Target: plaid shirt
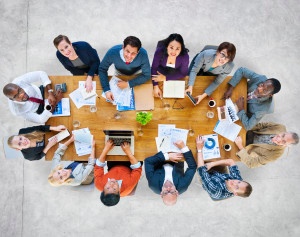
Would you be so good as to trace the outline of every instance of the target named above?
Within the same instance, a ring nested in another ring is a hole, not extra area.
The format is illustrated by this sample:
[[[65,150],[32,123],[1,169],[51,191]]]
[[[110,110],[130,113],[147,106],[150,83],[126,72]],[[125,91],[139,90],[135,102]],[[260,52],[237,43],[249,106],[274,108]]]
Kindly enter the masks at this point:
[[[198,168],[198,171],[202,181],[202,185],[203,187],[208,193],[213,200],[220,200],[228,198],[234,195],[234,194],[229,191],[226,186],[225,180],[231,179],[235,179],[242,180],[242,178],[239,171],[237,166],[235,165],[229,167],[229,174],[225,174],[219,173],[215,171],[208,172],[206,166],[202,166]]]

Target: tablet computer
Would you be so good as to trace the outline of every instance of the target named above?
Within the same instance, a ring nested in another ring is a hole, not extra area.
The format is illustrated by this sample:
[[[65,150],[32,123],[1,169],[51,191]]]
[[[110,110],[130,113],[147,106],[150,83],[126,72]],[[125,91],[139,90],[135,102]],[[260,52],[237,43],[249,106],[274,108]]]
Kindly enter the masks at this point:
[[[197,102],[197,98],[195,98],[189,93],[191,92],[188,92],[186,93],[191,102],[192,102],[195,106]]]

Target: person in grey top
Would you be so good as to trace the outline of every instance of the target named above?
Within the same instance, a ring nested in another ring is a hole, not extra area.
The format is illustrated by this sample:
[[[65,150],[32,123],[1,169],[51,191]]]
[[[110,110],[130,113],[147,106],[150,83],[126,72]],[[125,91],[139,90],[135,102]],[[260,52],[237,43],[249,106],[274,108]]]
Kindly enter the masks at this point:
[[[196,76],[205,75],[216,75],[215,79],[205,90],[203,94],[196,96],[198,105],[205,97],[210,96],[229,74],[232,70],[234,66],[233,61],[235,57],[236,51],[235,47],[232,43],[224,42],[219,45],[217,49],[210,49],[204,50],[199,53],[195,57],[192,61],[189,70],[189,76],[188,87],[186,91],[192,94],[193,90],[193,86],[195,82]]]
[[[226,99],[230,98],[232,94],[233,88],[240,82],[242,78],[247,78],[247,113],[244,109],[244,97],[240,97],[236,102],[238,110],[237,114],[239,118],[243,124],[245,129],[248,130],[252,129],[262,118],[265,114],[273,112],[272,109],[272,96],[280,91],[281,87],[280,82],[276,79],[272,78],[268,79],[265,75],[260,75],[246,68],[240,67],[234,74],[230,81],[228,83],[229,86],[227,91],[224,94],[223,98]]]

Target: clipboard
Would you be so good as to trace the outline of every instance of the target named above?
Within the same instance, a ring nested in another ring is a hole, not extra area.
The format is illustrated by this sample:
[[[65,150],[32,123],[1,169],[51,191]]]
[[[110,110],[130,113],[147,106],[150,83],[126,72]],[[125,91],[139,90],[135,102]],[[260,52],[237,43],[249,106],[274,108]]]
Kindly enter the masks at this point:
[[[153,87],[152,83],[148,83],[146,84],[142,84],[134,87],[134,94],[135,106],[135,110],[144,110],[142,111],[149,110],[154,110],[154,102],[153,91]]]

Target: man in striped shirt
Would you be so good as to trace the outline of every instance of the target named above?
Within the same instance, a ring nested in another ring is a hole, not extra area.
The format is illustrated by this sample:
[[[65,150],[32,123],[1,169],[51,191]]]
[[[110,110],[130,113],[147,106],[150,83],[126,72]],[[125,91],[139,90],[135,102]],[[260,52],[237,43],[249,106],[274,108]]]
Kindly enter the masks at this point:
[[[203,187],[214,201],[226,199],[233,196],[237,196],[246,197],[250,196],[252,191],[252,187],[248,182],[243,181],[238,168],[235,164],[235,162],[231,159],[222,160],[205,164],[203,159],[202,150],[205,142],[203,137],[199,135],[196,139],[197,152],[198,160],[198,172],[201,178]],[[214,171],[209,172],[210,169],[216,166],[229,166],[229,174],[225,174]]]

